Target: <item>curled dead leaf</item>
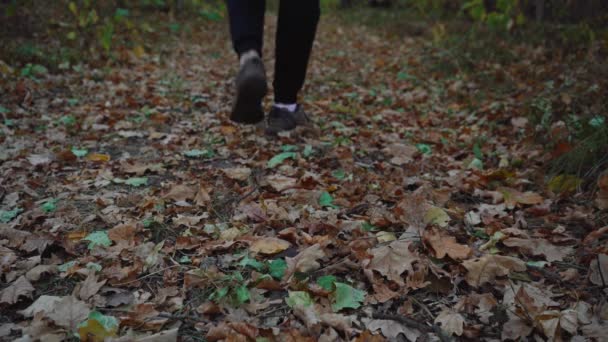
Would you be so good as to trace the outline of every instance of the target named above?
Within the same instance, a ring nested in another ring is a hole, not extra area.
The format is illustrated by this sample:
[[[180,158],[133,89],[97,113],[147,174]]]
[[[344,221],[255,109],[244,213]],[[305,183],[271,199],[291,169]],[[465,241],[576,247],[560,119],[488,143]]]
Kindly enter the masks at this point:
[[[268,255],[272,255],[283,251],[290,247],[291,244],[287,241],[278,238],[270,237],[265,237],[267,238],[262,238],[255,241],[251,244],[250,249],[253,252]]]

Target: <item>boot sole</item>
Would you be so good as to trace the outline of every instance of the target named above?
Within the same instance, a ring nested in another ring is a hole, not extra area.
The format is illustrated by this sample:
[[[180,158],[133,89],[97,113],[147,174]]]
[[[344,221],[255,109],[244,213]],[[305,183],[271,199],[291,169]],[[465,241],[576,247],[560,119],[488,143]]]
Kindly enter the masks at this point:
[[[263,120],[264,114],[260,104],[267,92],[267,86],[265,77],[256,75],[252,75],[242,80],[238,86],[236,98],[230,118],[234,122],[245,124],[255,124]]]

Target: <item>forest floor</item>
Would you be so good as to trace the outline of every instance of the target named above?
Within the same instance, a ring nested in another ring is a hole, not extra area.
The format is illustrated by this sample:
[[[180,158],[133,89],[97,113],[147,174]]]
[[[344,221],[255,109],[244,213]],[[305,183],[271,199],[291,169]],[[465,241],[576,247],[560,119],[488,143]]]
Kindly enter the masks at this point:
[[[0,339],[22,341],[79,339],[85,341],[176,341],[275,341],[491,340],[529,338],[604,341],[608,330],[607,284],[608,278],[608,178],[595,169],[589,176],[564,172],[547,173],[547,164],[566,147],[564,125],[533,121],[528,108],[574,107],[579,99],[599,98],[606,93],[606,79],[588,77],[603,65],[588,50],[572,59],[585,62],[571,67],[565,56],[527,44],[510,45],[511,60],[475,58],[475,73],[470,73],[457,57],[433,43],[439,31],[387,30],[356,24],[328,15],[321,21],[302,101],[315,126],[271,137],[258,128],[237,126],[228,120],[237,65],[224,22],[193,27],[191,34],[174,35],[169,43],[124,53],[124,59],[107,67],[78,66],[55,71],[33,70],[19,72],[2,62],[0,144]],[[274,17],[269,15],[265,59],[272,80]],[[541,137],[542,128],[551,133],[553,146]],[[597,116],[593,125],[607,124]]]

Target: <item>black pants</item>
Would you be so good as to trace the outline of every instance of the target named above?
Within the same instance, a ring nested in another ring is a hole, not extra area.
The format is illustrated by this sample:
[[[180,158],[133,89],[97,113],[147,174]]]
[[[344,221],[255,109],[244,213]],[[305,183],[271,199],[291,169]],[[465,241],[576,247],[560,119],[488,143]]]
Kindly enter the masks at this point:
[[[308,63],[320,14],[319,0],[280,0],[276,39],[275,62],[275,78],[273,83],[275,102],[286,103],[297,103],[297,95],[304,83]],[[265,0],[227,0],[230,23],[230,30],[235,51],[240,55],[245,52],[254,49],[262,56],[265,3]]]

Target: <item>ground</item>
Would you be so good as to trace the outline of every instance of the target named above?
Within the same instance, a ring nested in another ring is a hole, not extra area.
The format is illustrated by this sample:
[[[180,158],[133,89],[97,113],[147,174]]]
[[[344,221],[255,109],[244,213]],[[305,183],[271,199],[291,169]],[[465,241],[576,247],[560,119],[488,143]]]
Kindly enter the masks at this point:
[[[539,91],[530,74],[552,76],[558,68],[544,52],[527,46],[513,46],[512,54],[521,58],[508,65],[479,61],[486,83],[467,77],[459,64],[434,45],[435,31],[424,35],[414,26],[390,32],[325,15],[321,22],[302,102],[315,124],[276,137],[266,136],[261,128],[237,126],[228,120],[237,65],[225,23],[207,23],[152,49],[126,51],[122,62],[94,67],[87,64],[25,76],[3,72],[1,144],[0,303],[0,337],[7,340],[64,339],[139,341],[166,341],[239,340],[280,341],[507,339],[521,338],[603,340],[607,329],[606,279],[608,275],[606,194],[608,182],[600,177],[599,193],[579,190],[583,180],[571,175],[548,176],[545,168],[553,153],[537,135],[538,128],[521,105]],[[269,16],[264,60],[272,79],[272,38],[275,17]],[[604,88],[589,90],[592,97]]]

